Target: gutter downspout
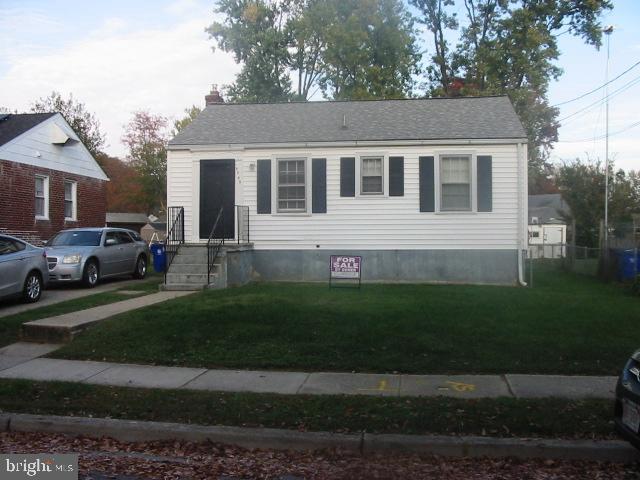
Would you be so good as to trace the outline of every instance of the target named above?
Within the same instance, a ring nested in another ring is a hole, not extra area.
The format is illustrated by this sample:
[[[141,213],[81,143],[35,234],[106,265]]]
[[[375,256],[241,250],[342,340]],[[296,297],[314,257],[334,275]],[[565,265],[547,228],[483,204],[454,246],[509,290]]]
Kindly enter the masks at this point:
[[[518,247],[518,283],[525,288],[527,284],[524,279],[524,262],[523,258],[526,250],[524,244],[525,232],[525,221],[527,217],[524,213],[525,203],[525,189],[528,183],[527,174],[526,156],[523,155],[524,148],[522,143],[517,143],[518,186],[518,233],[517,237]]]

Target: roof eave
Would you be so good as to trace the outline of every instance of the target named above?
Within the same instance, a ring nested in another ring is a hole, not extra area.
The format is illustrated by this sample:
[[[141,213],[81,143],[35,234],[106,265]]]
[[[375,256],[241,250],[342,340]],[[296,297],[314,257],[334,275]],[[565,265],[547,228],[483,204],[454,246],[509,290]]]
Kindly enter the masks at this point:
[[[520,137],[506,138],[457,139],[450,139],[444,138],[440,139],[418,140],[366,140],[344,141],[330,141],[320,142],[316,141],[304,142],[253,143],[249,144],[237,143],[202,144],[169,144],[167,150],[175,151],[186,150],[194,151],[213,150],[250,150],[254,149],[297,148],[340,147],[385,146],[459,145],[515,144],[528,142],[527,137]]]

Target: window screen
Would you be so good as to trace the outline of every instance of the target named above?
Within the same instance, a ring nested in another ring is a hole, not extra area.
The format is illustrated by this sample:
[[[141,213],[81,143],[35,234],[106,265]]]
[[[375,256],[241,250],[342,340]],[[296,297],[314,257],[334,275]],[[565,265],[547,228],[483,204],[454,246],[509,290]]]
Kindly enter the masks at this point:
[[[361,194],[383,194],[383,162],[381,157],[366,157],[362,158],[361,171]]]
[[[464,211],[471,210],[471,161],[469,156],[442,156],[441,161],[440,175],[441,183],[441,210],[448,211]]]
[[[302,158],[293,160],[278,160],[278,210],[286,212],[306,212],[305,162]]]

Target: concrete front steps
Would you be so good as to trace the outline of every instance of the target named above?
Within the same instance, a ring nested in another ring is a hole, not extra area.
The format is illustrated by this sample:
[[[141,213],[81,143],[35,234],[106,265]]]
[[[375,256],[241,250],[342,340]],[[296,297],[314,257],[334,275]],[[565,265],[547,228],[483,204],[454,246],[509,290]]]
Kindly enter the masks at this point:
[[[166,275],[166,283],[161,285],[161,290],[172,291],[189,291],[202,290],[208,288],[226,288],[226,254],[225,247],[221,247],[212,269],[210,277],[208,274],[208,266],[207,247],[204,245],[194,245],[186,244],[180,246],[178,251],[172,262]]]

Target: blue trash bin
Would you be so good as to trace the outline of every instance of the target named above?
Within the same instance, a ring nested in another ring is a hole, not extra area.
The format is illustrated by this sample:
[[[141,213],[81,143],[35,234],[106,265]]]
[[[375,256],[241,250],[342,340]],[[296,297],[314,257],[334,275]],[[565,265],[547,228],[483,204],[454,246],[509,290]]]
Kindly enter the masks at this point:
[[[620,280],[632,280],[636,277],[638,270],[636,251],[632,249],[627,250],[620,250],[618,254],[618,276]]]
[[[166,263],[166,252],[163,244],[159,243],[155,243],[150,246],[151,253],[153,256],[153,262],[154,270],[159,273],[164,272]]]

